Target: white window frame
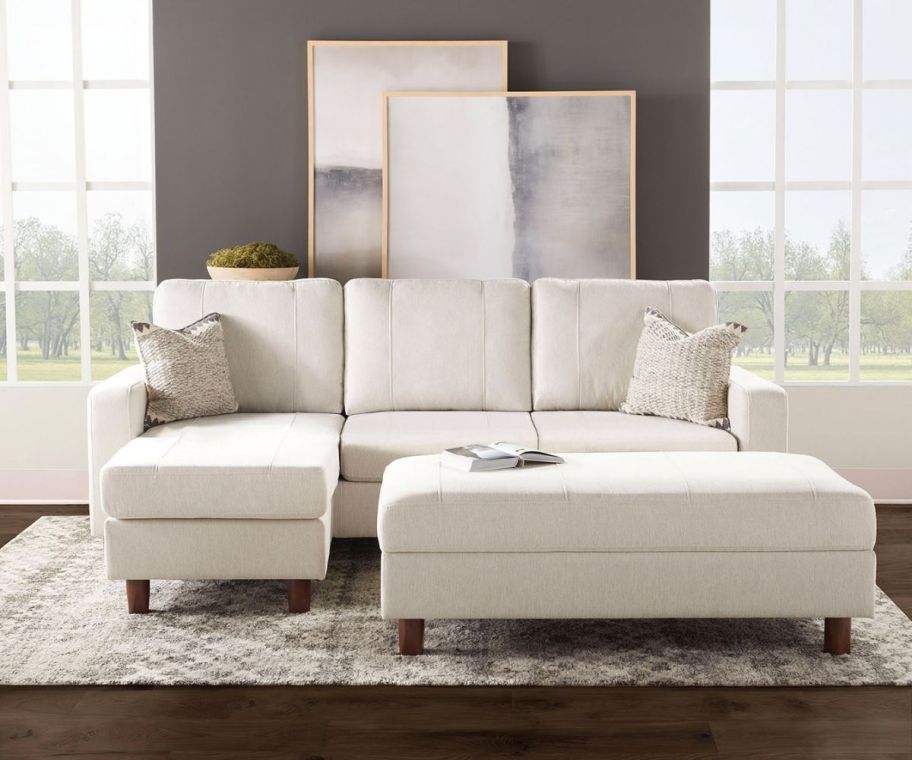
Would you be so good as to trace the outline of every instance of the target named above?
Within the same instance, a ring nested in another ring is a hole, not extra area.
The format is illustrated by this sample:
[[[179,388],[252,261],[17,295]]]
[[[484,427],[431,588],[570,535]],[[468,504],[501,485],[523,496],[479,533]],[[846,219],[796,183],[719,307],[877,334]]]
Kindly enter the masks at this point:
[[[2,201],[4,237],[3,241],[4,277],[0,284],[0,293],[5,294],[7,350],[7,377],[0,377],[0,384],[16,384],[22,386],[78,386],[92,384],[90,325],[90,297],[92,292],[109,291],[153,291],[157,280],[157,256],[153,258],[153,278],[149,281],[94,281],[90,280],[87,204],[87,192],[93,190],[134,191],[150,191],[152,202],[152,223],[150,233],[153,249],[156,250],[155,198],[153,62],[152,45],[152,0],[149,0],[149,79],[85,80],[82,75],[82,25],[81,0],[71,0],[72,80],[10,80],[8,71],[7,16],[7,0],[0,0],[0,197]],[[90,182],[86,180],[86,162],[84,94],[87,89],[146,89],[150,95],[150,154],[151,180],[146,182]],[[9,92],[14,89],[49,90],[73,90],[75,149],[75,176],[72,182],[12,182]],[[16,292],[77,291],[79,296],[81,378],[77,381],[17,381]],[[76,193],[76,233],[79,281],[16,281],[14,253],[15,230],[12,204],[13,192],[19,190],[63,191]]]
[[[764,291],[773,293],[774,345],[774,381],[780,384],[801,386],[892,385],[909,386],[912,381],[892,381],[860,380],[861,330],[861,291],[912,290],[912,281],[861,280],[861,220],[862,192],[866,190],[912,190],[912,181],[862,181],[862,143],[863,93],[870,90],[912,91],[912,80],[864,80],[863,73],[863,0],[853,0],[852,64],[853,80],[786,80],[786,0],[776,0],[776,79],[760,81],[711,80],[711,91],[775,91],[775,169],[773,182],[710,182],[710,192],[769,191],[774,192],[774,281],[713,281],[718,292]],[[852,167],[850,181],[785,181],[786,92],[792,90],[842,90],[852,92]],[[791,281],[785,279],[785,205],[786,191],[827,191],[842,190],[851,192],[851,230],[850,277],[848,281]],[[787,291],[849,291],[849,375],[847,381],[785,381],[785,295]]]

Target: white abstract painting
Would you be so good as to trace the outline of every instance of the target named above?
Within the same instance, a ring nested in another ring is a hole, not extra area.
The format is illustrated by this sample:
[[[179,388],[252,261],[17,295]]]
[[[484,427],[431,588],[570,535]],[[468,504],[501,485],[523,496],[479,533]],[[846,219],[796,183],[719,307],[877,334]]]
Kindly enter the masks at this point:
[[[507,73],[506,41],[434,42],[379,42],[311,41],[308,45],[310,193],[309,214],[310,275],[333,278],[343,282],[355,277],[377,277],[381,275],[383,128],[383,93],[407,90],[436,91],[505,90]]]
[[[517,277],[531,281],[542,276],[630,278],[635,276],[634,237],[635,94],[631,92],[590,92],[582,93],[503,93],[391,94],[387,101],[386,259],[389,277],[465,277],[480,278]]]

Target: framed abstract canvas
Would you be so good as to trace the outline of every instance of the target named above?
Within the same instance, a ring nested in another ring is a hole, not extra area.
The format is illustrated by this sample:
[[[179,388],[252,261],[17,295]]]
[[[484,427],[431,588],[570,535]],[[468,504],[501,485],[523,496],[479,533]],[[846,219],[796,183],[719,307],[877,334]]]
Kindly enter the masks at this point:
[[[584,92],[389,93],[385,99],[384,226],[384,277],[479,278],[516,277],[531,281],[544,276],[575,278],[635,278],[635,93],[631,91],[588,91]]]
[[[309,41],[308,45],[309,235],[308,268],[310,276],[332,277],[343,282],[354,277],[375,277],[381,274],[383,129],[382,110],[384,92],[402,90],[448,91],[503,90],[507,87],[507,41]]]

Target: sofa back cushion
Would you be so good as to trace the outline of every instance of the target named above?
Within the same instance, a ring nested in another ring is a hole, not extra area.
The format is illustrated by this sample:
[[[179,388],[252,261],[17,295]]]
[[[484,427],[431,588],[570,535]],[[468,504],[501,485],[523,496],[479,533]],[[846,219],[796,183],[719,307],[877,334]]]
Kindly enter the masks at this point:
[[[530,326],[530,286],[521,280],[396,280],[356,279],[345,285],[345,406],[347,414],[408,410],[470,410],[529,411],[531,403]]]
[[[716,297],[712,286],[705,281],[572,280],[541,278],[532,285],[533,322],[533,407],[537,410],[616,410],[625,399],[635,360],[637,343],[643,327],[644,310],[647,306],[657,309],[686,330],[693,332],[716,323]]]
[[[338,413],[342,411],[343,349],[343,317],[342,288],[338,282],[326,278],[280,282],[234,282],[199,280],[170,280],[162,282],[156,290],[153,305],[153,322],[172,329],[180,328],[212,312],[220,313],[232,382],[240,412],[317,412]]]

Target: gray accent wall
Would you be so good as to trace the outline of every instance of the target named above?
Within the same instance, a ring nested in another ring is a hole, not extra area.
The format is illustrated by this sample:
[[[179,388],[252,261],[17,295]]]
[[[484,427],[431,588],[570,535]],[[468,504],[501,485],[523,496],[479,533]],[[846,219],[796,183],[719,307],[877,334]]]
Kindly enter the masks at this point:
[[[637,277],[663,279],[708,276],[709,200],[709,0],[154,0],[154,62],[158,279],[205,276],[205,255],[218,248],[259,239],[271,240],[307,261],[307,140],[306,41],[310,39],[509,39],[509,73],[511,90],[633,89],[637,91]]]

